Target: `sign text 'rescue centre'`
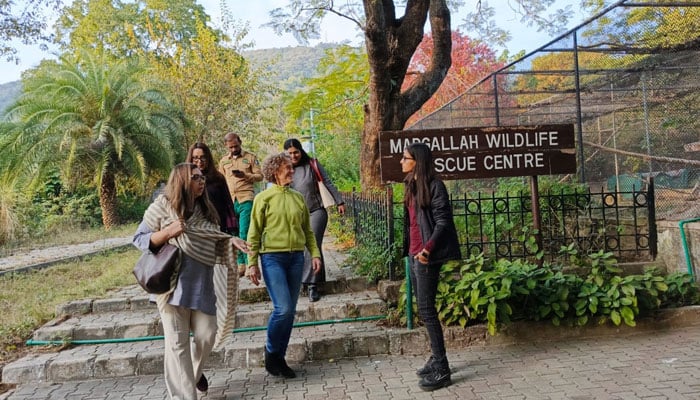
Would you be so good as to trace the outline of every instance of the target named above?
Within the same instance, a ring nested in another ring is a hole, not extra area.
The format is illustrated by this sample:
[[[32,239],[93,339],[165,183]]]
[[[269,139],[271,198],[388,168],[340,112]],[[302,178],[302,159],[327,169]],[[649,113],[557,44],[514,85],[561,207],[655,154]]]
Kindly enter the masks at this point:
[[[404,148],[414,142],[423,142],[431,149],[436,173],[444,180],[561,174],[576,173],[574,129],[572,123],[561,125],[545,125],[475,128],[463,128],[393,131],[384,131],[380,133],[381,178],[383,182],[401,182],[405,175],[401,171],[400,162]]]

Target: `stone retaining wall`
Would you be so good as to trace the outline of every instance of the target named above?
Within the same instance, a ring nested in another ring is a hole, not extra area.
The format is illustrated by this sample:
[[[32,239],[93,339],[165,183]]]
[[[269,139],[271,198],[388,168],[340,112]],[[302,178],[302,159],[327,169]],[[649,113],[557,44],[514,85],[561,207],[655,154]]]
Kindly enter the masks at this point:
[[[679,224],[680,221],[657,221],[658,241],[658,255],[656,261],[665,267],[669,273],[680,271],[681,272],[688,272],[688,261],[685,254],[683,241],[681,235]],[[693,273],[697,277],[700,272],[700,222],[692,222],[684,224],[684,228],[686,237],[686,242]]]

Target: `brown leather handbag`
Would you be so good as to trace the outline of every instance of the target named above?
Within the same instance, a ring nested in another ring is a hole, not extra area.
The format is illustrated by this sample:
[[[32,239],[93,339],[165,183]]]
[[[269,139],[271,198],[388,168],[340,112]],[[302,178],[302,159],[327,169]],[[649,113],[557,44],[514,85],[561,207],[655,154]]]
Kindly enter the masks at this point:
[[[180,249],[176,246],[166,243],[159,248],[155,253],[149,250],[144,252],[137,262],[133,270],[133,273],[138,283],[146,292],[154,294],[160,294],[168,292],[176,284],[179,272],[180,262]]]

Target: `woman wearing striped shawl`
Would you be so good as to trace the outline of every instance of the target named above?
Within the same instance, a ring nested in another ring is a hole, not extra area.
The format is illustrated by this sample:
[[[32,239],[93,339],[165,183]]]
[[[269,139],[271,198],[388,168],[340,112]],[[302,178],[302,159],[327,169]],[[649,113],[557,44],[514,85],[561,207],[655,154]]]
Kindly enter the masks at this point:
[[[248,253],[246,242],[220,231],[218,215],[205,190],[205,178],[201,170],[193,164],[183,163],[176,166],[171,173],[163,195],[159,196],[147,209],[132,242],[141,250],[156,249],[167,242],[177,246],[181,251],[181,263],[176,283],[170,291],[157,297],[157,303],[163,327],[165,348],[164,361],[164,372],[167,390],[171,399],[197,399],[197,389],[206,391],[208,384],[201,371],[214,346],[220,344],[231,331],[236,298],[238,277],[234,254],[234,247]]]

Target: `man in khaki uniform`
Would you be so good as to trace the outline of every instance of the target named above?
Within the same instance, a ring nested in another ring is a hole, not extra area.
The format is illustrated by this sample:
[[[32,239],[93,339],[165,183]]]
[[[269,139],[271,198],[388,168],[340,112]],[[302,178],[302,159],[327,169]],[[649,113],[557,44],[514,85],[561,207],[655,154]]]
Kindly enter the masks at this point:
[[[229,149],[229,153],[220,160],[219,167],[219,171],[225,176],[230,193],[234,203],[233,205],[234,211],[238,218],[239,224],[239,238],[246,240],[249,226],[254,194],[254,183],[262,181],[263,177],[258,159],[254,154],[243,150],[241,146],[242,142],[240,136],[234,133],[229,133],[224,136],[224,144]],[[238,252],[238,263],[239,275],[244,275],[247,264],[247,255],[242,252]]]

